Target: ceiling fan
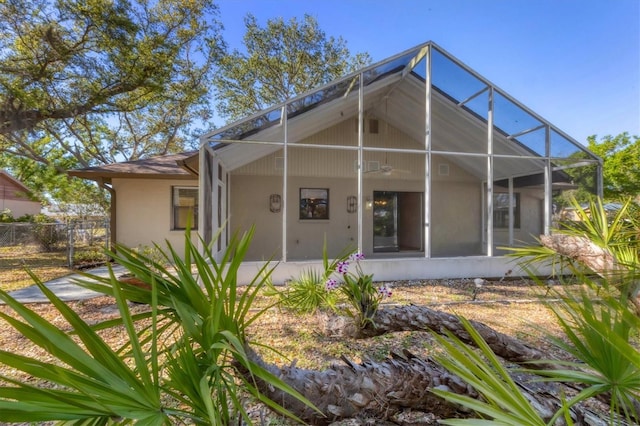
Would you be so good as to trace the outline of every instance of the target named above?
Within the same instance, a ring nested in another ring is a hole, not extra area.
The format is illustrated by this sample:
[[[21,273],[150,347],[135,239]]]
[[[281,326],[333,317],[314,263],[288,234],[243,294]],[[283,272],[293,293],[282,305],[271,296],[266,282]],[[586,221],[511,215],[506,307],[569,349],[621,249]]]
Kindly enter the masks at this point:
[[[410,170],[398,169],[391,164],[388,159],[388,152],[385,152],[384,161],[381,165],[378,161],[369,161],[367,164],[365,161],[365,173],[370,174],[380,174],[386,176],[390,176],[400,174],[409,174],[413,172]]]
[[[397,174],[408,174],[412,172],[410,170],[396,169],[390,164],[385,161],[385,163],[379,166],[379,168],[372,170],[368,170],[364,173],[374,173],[381,174],[385,176],[391,176]]]

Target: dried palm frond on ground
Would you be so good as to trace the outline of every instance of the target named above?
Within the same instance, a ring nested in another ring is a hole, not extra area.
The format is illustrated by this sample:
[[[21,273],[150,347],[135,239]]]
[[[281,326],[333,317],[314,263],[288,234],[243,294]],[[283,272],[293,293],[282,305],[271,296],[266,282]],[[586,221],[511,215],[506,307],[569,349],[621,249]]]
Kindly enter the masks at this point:
[[[486,282],[478,292],[472,280],[430,280],[394,283],[392,304],[383,305],[382,309],[405,305],[424,305],[443,312],[454,313],[484,323],[502,333],[516,337],[542,350],[551,350],[542,331],[560,333],[553,316],[540,300],[546,291],[528,280],[511,279],[498,281]],[[298,367],[321,370],[345,357],[355,364],[368,360],[380,361],[386,359],[390,354],[408,352],[417,357],[428,357],[433,352],[432,339],[426,331],[399,332],[376,336],[366,339],[356,339],[327,335],[318,314],[299,316],[288,311],[272,308],[249,329],[249,339],[278,349],[279,354],[262,350],[260,354],[266,362],[278,365],[290,365],[295,358]],[[117,317],[119,313],[114,300],[109,297],[99,297],[89,300],[70,304],[75,311],[89,323],[96,323]],[[1,327],[0,332],[0,345],[5,349],[36,357],[45,355],[39,349],[25,344],[25,339],[8,327]],[[35,304],[30,307],[62,329],[69,328],[48,304]],[[113,347],[119,347],[126,343],[127,335],[118,328],[102,331],[101,335]],[[273,301],[265,297],[257,300],[256,309]],[[14,373],[0,366],[0,374],[10,376]],[[133,310],[145,310],[146,305],[136,305]],[[272,416],[262,411],[262,416]]]

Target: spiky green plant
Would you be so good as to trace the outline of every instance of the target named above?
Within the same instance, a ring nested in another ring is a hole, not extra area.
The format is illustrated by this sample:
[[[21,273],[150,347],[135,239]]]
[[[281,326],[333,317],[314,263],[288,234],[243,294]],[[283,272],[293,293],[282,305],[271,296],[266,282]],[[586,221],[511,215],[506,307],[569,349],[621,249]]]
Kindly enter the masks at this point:
[[[0,350],[0,363],[10,366],[29,375],[37,380],[55,385],[43,386],[5,376],[0,377],[6,384],[0,387],[0,420],[8,422],[35,422],[55,420],[74,421],[85,421],[89,424],[107,424],[118,418],[150,424],[170,424],[169,418],[185,414],[180,409],[164,407],[161,397],[161,382],[155,349],[158,345],[157,334],[151,335],[149,351],[143,349],[143,345],[134,327],[134,321],[122,292],[112,273],[110,279],[113,284],[113,291],[130,343],[133,366],[103,341],[96,332],[37,278],[32,274],[33,281],[47,297],[55,309],[69,322],[80,342],[1,290],[0,297],[16,314],[18,319],[0,312],[0,317],[35,345],[42,347],[54,360],[45,361],[22,355]],[[151,311],[156,312],[156,291],[151,291]],[[155,329],[157,322],[153,320],[150,328]]]
[[[506,249],[510,251],[509,256],[515,257],[521,266],[535,274],[536,265],[551,266],[554,273],[565,274],[584,275],[587,270],[604,276],[612,285],[616,284],[626,301],[637,304],[635,298],[640,290],[640,222],[638,222],[637,207],[631,199],[627,200],[614,212],[607,211],[602,200],[598,198],[592,198],[586,207],[581,207],[575,199],[571,201],[578,220],[562,222],[553,232],[587,240],[611,255],[614,263],[606,270],[593,270],[593,265],[588,265],[579,259],[556,251],[541,244],[525,247],[511,247]]]
[[[537,371],[551,381],[577,383],[582,385],[584,389],[567,402],[572,405],[592,397],[600,396],[609,397],[610,418],[624,417],[631,423],[640,419],[636,404],[640,401],[640,351],[632,343],[633,338],[637,339],[640,328],[640,319],[629,310],[627,304],[610,291],[606,281],[597,283],[583,276],[581,280],[591,288],[590,292],[584,291],[574,294],[562,289],[556,293],[563,303],[549,304],[565,334],[564,338],[548,336],[554,344],[574,357],[577,362],[556,362],[567,369]],[[593,296],[597,290],[600,296],[595,302]]]
[[[273,288],[270,294],[276,294],[279,298],[282,306],[297,313],[306,314],[312,313],[331,304],[332,293],[328,292],[325,287],[325,274],[314,269],[307,269],[298,276],[289,282],[284,289],[280,290]]]
[[[333,259],[329,261],[326,237],[323,246],[323,267],[322,271],[310,268],[303,271],[298,277],[294,277],[284,288],[280,289],[273,285],[269,285],[268,294],[276,297],[280,305],[295,312],[302,313],[312,313],[319,309],[330,307],[335,305],[336,301],[336,294],[327,290],[325,285],[327,280],[336,270],[338,264],[347,260],[354,250],[348,248],[344,250]]]
[[[68,336],[5,294],[0,295],[30,326],[3,314],[5,320],[68,367],[63,369],[54,364],[0,352],[0,361],[19,369],[39,379],[55,383],[60,389],[37,388],[6,377],[11,386],[0,388],[0,416],[7,421],[81,420],[94,424],[105,424],[113,418],[150,424],[173,424],[177,423],[222,425],[231,424],[237,416],[251,422],[242,402],[247,393],[284,415],[293,416],[277,404],[259,393],[254,379],[268,383],[310,405],[306,399],[275,376],[248,358],[246,329],[264,311],[250,312],[253,300],[271,273],[266,264],[241,294],[238,290],[237,274],[253,234],[253,228],[240,239],[234,237],[220,261],[216,261],[209,247],[201,240],[202,254],[191,238],[189,230],[185,234],[185,251],[182,257],[169,245],[167,250],[157,247],[166,259],[160,262],[121,245],[111,256],[137,278],[148,285],[143,287],[122,283],[112,273],[108,279],[88,274],[77,284],[116,297],[122,318],[90,327],[40,283],[41,288],[60,312],[69,320],[88,353]],[[94,331],[124,324],[131,343],[120,349],[109,348]],[[148,312],[132,316],[125,300],[149,303],[151,308]],[[135,326],[139,320],[150,320],[150,326]],[[134,360],[129,368],[128,359]]]
[[[442,424],[455,425],[485,425],[490,424],[532,426],[546,426],[546,422],[534,408],[511,377],[507,370],[491,349],[467,319],[461,317],[461,322],[481,352],[477,352],[452,334],[448,332],[446,338],[433,332],[432,335],[443,349],[444,353],[434,356],[435,360],[475,389],[483,397],[478,399],[441,389],[434,389],[433,393],[448,401],[459,404],[472,410],[481,415],[484,419],[453,419],[443,420]]]

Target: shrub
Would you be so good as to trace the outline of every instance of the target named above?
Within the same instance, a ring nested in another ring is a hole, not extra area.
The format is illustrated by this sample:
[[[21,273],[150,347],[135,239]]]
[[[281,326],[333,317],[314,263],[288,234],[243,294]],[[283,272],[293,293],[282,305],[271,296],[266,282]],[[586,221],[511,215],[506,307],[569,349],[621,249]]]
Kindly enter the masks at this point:
[[[76,267],[80,267],[84,265],[94,265],[104,263],[107,259],[104,249],[100,247],[92,246],[93,247],[88,247],[77,250],[74,252],[73,265]]]
[[[10,223],[14,221],[13,215],[10,209],[4,209],[0,211],[0,223]]]
[[[89,279],[77,283],[87,288],[115,297],[122,319],[89,326],[35,277],[36,283],[73,329],[74,336],[67,334],[0,290],[0,299],[15,311],[16,316],[0,312],[0,317],[23,334],[27,339],[47,352],[52,361],[45,361],[0,350],[0,361],[47,384],[36,386],[33,381],[5,378],[0,388],[0,410],[4,422],[38,422],[61,420],[76,424],[195,424],[228,425],[251,421],[243,405],[243,398],[249,393],[275,410],[293,417],[287,411],[258,392],[256,379],[276,389],[293,395],[304,403],[310,405],[306,399],[260,365],[250,359],[245,330],[263,311],[251,312],[251,304],[272,271],[266,265],[240,295],[237,290],[237,271],[245,256],[253,230],[240,239],[233,238],[221,261],[216,261],[206,243],[203,255],[192,241],[188,229],[185,234],[185,252],[182,257],[171,248],[161,252],[165,262],[174,265],[171,269],[124,246],[119,246],[117,252],[108,254],[137,278],[149,284],[148,289],[120,282],[112,272],[107,278],[86,274]],[[122,324],[128,336],[128,344],[122,348],[110,348],[95,331]],[[151,305],[148,312],[132,315],[127,300],[143,302]]]

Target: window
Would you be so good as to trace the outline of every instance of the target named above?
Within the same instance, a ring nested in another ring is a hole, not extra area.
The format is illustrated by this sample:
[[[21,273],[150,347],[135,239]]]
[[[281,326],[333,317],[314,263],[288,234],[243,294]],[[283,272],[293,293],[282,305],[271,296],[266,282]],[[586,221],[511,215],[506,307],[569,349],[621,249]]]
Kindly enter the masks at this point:
[[[508,193],[493,193],[493,222],[494,228],[502,228],[509,229],[509,208],[510,206]],[[512,197],[514,222],[514,228],[520,228],[520,193],[514,193]]]
[[[300,188],[300,210],[299,217],[301,220],[312,219],[329,219],[329,189],[309,188]]]
[[[172,187],[172,230],[182,230],[186,229],[188,224],[193,229],[197,229],[198,223],[198,187]]]

